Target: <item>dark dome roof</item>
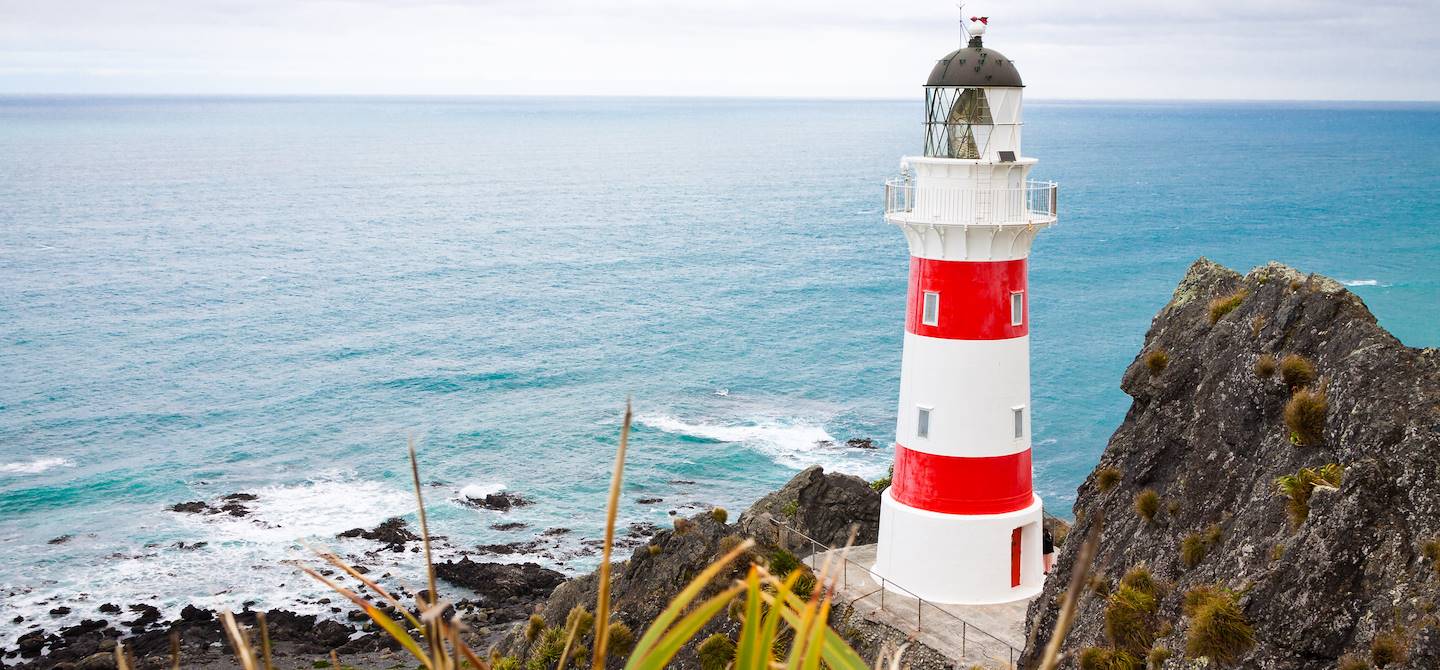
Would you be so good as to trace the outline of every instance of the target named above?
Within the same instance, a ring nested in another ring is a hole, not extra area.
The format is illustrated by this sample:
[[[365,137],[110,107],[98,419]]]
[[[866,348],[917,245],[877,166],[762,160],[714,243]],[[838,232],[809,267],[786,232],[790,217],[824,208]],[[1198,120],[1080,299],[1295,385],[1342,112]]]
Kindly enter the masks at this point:
[[[930,74],[925,86],[970,87],[1023,87],[1021,77],[1013,62],[998,52],[981,46],[977,38],[972,40],[971,45],[958,49],[939,60]]]

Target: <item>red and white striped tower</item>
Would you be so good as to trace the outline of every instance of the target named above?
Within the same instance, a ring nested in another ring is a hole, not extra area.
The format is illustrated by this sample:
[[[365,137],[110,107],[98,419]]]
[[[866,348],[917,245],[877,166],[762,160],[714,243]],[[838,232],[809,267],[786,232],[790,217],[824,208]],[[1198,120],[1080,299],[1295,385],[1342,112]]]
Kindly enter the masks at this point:
[[[926,85],[925,156],[904,158],[901,177],[887,183],[886,220],[903,230],[911,254],[893,482],[884,493],[875,571],[906,590],[934,602],[979,604],[1006,602],[1035,596],[1042,588],[1042,503],[1032,490],[1027,280],[1027,256],[1036,233],[1055,222],[1055,184],[1027,181],[1036,159],[1021,155],[1022,81],[1012,61],[980,42],[988,21],[978,16],[969,23],[970,43],[938,61]]]

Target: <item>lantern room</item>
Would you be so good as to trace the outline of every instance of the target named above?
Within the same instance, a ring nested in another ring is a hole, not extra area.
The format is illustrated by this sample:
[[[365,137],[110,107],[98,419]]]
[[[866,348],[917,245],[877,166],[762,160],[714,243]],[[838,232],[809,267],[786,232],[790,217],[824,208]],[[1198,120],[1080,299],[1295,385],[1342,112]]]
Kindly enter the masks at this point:
[[[1011,162],[1021,155],[1022,96],[1023,82],[1013,62],[997,51],[984,47],[982,41],[985,25],[977,22],[970,30],[971,38],[968,44],[939,60],[930,74],[925,87],[925,157],[978,160],[988,162]]]

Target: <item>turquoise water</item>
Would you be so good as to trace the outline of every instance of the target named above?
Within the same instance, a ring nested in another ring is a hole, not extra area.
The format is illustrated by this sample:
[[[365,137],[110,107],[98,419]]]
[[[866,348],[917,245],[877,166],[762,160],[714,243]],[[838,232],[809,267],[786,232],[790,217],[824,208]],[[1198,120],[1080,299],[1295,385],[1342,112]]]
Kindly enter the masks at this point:
[[[812,462],[873,478],[890,456],[824,444],[859,436],[889,442],[894,423],[907,262],[903,237],[881,221],[881,184],[920,143],[920,103],[589,99],[184,99],[0,98],[0,595],[0,621],[52,608],[51,599],[237,606],[249,598],[280,605],[302,580],[279,559],[303,555],[296,538],[332,535],[410,509],[404,443],[416,438],[435,522],[454,552],[474,543],[522,540],[551,525],[574,528],[543,561],[573,571],[594,565],[582,541],[596,536],[621,411],[628,395],[639,414],[625,497],[662,496],[663,505],[626,504],[621,521],[666,521],[667,511],[706,501],[737,511]],[[1431,105],[1030,103],[1025,150],[1041,160],[1035,176],[1061,182],[1061,224],[1041,235],[1031,260],[1037,488],[1051,510],[1063,514],[1129,404],[1116,383],[1185,267],[1200,254],[1241,269],[1275,259],[1349,282],[1389,329],[1411,346],[1440,346],[1440,107]],[[502,514],[459,506],[457,496],[505,487],[539,501],[502,517],[532,525],[520,533],[491,530]],[[201,518],[164,511],[169,503],[257,491],[253,518]],[[413,556],[370,559],[413,570]]]

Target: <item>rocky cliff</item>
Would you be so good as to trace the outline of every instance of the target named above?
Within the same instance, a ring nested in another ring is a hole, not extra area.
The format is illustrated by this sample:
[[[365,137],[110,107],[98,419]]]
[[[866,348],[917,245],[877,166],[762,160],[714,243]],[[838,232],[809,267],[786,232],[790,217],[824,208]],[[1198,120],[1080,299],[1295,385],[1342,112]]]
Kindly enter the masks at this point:
[[[1102,668],[1234,666],[1264,668],[1440,668],[1440,630],[1435,613],[1440,583],[1440,350],[1407,348],[1379,326],[1362,301],[1337,282],[1272,263],[1243,275],[1203,259],[1194,263],[1148,331],[1143,348],[1123,375],[1122,388],[1134,401],[1094,471],[1077,490],[1075,538],[1102,523],[1101,541],[1066,644],[1066,667]],[[1029,609],[1029,625],[1040,633],[1021,667],[1033,667],[1057,619],[1058,597],[1070,578],[1081,542],[1071,541],[1060,551],[1057,574]]]

